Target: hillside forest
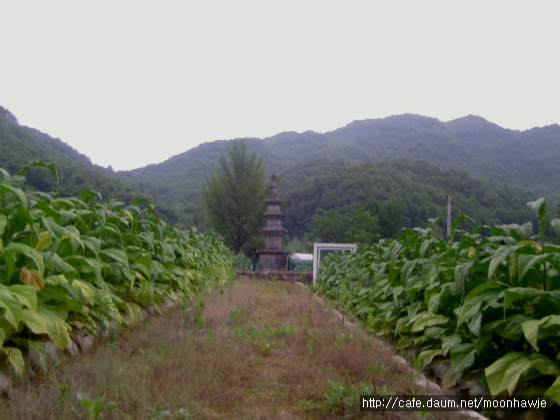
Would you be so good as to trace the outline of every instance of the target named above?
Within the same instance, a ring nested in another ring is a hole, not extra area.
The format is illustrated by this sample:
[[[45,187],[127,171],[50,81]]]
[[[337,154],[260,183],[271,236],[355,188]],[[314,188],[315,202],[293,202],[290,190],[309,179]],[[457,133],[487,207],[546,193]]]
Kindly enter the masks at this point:
[[[559,157],[560,127],[555,125],[520,132],[504,129],[479,117],[471,116],[444,123],[436,119],[412,115],[402,115],[375,120],[356,121],[330,133],[282,133],[266,139],[247,139],[250,148],[263,157],[267,179],[273,174],[278,175],[280,197],[284,200],[282,210],[286,216],[282,224],[289,230],[288,246],[294,251],[305,251],[305,243],[317,240],[340,241],[353,240],[367,245],[385,237],[396,237],[403,227],[425,227],[433,217],[445,221],[448,196],[452,198],[452,218],[467,214],[472,219],[462,223],[491,224],[523,223],[534,218],[525,203],[542,196],[546,197],[553,216],[559,199],[557,162]],[[14,115],[0,106],[0,166],[12,173],[36,161],[52,162],[58,171],[58,180],[44,167],[31,168],[26,173],[26,190],[53,191],[63,196],[72,196],[85,189],[97,190],[103,197],[110,197],[126,203],[137,197],[149,198],[158,214],[164,221],[181,228],[194,227],[200,231],[211,230],[201,202],[201,188],[217,165],[218,159],[226,153],[230,141],[220,140],[203,144],[159,164],[133,170],[119,172],[93,165],[89,159],[63,142],[35,129],[20,125]],[[357,236],[351,237],[353,226]]]

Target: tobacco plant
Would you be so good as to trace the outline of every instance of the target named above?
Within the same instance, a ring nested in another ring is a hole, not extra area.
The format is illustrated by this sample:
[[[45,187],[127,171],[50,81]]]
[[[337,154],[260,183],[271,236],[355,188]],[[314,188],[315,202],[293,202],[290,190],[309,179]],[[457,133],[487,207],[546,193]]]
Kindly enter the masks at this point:
[[[231,272],[231,258],[225,246],[211,235],[178,230],[159,219],[153,207],[146,200],[136,200],[129,205],[109,199],[103,199],[96,191],[86,190],[74,198],[39,192],[23,192],[25,169],[13,176],[0,168],[0,364],[10,366],[18,375],[25,371],[24,356],[34,353],[40,364],[45,362],[45,342],[51,341],[62,351],[70,345],[72,331],[86,330],[92,333],[101,332],[123,322],[125,316],[137,322],[143,307],[189,298],[192,294],[225,280]],[[56,175],[55,166],[39,164],[46,167]]]
[[[538,222],[538,235],[533,235],[533,223],[475,227],[469,232],[458,229],[459,223],[471,220],[463,216],[452,223],[452,232],[449,238],[437,237],[434,233],[435,220],[427,229],[406,229],[397,240],[382,240],[377,244],[354,253],[331,254],[322,264],[318,276],[318,291],[340,303],[345,312],[358,316],[372,333],[394,338],[396,348],[414,353],[416,366],[422,368],[437,360],[447,361],[451,365],[445,383],[452,384],[461,375],[466,378],[482,378],[490,394],[545,394],[560,405],[560,260],[560,247],[545,240],[547,221],[546,203],[544,198],[527,204],[535,211]],[[553,230],[560,238],[560,219],[550,221]]]

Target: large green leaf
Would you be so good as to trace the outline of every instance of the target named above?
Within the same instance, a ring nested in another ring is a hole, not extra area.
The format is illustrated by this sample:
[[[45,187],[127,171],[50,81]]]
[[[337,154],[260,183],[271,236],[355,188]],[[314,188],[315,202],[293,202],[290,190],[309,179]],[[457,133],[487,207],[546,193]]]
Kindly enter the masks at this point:
[[[539,221],[539,231],[543,233],[546,225],[546,202],[544,197],[542,197],[537,200],[532,202],[528,202],[527,205],[530,209],[534,210],[536,214]]]
[[[98,258],[101,250],[101,241],[97,238],[90,236],[82,236],[82,240],[86,248],[90,250],[94,255],[94,256]]]
[[[12,187],[8,185],[1,183],[0,184],[0,195],[4,193],[13,193],[18,199],[24,207],[27,207],[28,205],[27,199],[24,193],[21,189]]]
[[[71,331],[71,327],[62,319],[56,315],[55,311],[45,306],[38,306],[38,313],[43,315],[47,323],[47,328],[48,334],[50,338],[53,342],[60,350],[64,350],[68,346],[70,342],[70,338],[69,333]]]
[[[4,278],[0,277],[0,283],[7,283],[11,278],[15,270],[15,261],[11,251],[4,248],[0,247],[0,257],[3,258],[6,265],[6,277]],[[1,237],[0,240],[1,243]]]
[[[451,362],[449,374],[450,375],[463,372],[469,369],[473,364],[475,360],[476,354],[476,349],[472,343],[461,343],[453,346],[450,350],[450,354]]]
[[[466,287],[467,282],[469,273],[474,263],[474,260],[462,260],[456,264],[455,269],[455,277],[454,277],[457,290],[461,293],[461,297],[465,295]]]
[[[49,334],[49,319],[43,314],[24,308],[22,312],[21,322],[29,328],[33,333],[38,334]]]
[[[5,231],[6,225],[7,227],[8,221],[7,216],[3,214],[0,214],[0,246],[2,246],[2,242],[1,238],[3,237]]]
[[[127,269],[129,267],[129,263],[128,258],[126,252],[116,249],[111,248],[107,249],[100,250],[100,254],[105,256],[124,265]]]
[[[158,244],[161,248],[161,252],[160,257],[162,262],[174,262],[175,260],[175,254],[172,246],[169,244],[165,242],[162,241]]]
[[[84,190],[79,193],[77,197],[80,200],[87,203],[95,199],[99,200],[103,199],[100,193],[96,191],[87,189],[89,190]]]
[[[120,308],[124,310],[130,317],[133,323],[138,323],[140,320],[141,314],[141,310],[142,310],[140,306],[132,302],[124,302],[120,305]]]
[[[90,273],[94,275],[94,280],[96,284],[99,288],[105,288],[106,286],[103,277],[103,271],[106,264],[104,262],[94,258],[85,257],[77,255],[73,255],[66,258],[65,261],[76,269],[80,273],[80,277],[85,276]]]
[[[560,406],[560,376],[557,376],[556,380],[553,383],[545,392],[544,395],[550,397],[553,402]]]
[[[520,254],[522,255],[518,255],[517,262],[517,267],[519,280],[522,281],[527,273],[536,265],[539,264],[549,256],[545,254],[543,255]]]
[[[15,329],[17,329],[21,320],[21,314],[23,306],[20,302],[13,297],[7,286],[0,284],[0,309],[4,308],[4,313],[3,315],[6,321]],[[0,313],[0,320],[1,318],[1,311]]]
[[[48,169],[56,179],[58,186],[58,173],[56,167],[53,163],[46,163],[42,161],[36,161],[28,165],[26,165],[19,169],[16,173],[18,175],[22,175],[30,169],[34,167],[42,167]]]
[[[24,255],[34,261],[35,264],[41,278],[44,274],[44,263],[42,255],[33,248],[27,245],[20,243],[12,242],[7,246],[5,248],[6,250],[15,253]]]
[[[414,322],[411,331],[414,332],[422,331],[426,328],[436,325],[443,325],[448,323],[451,321],[446,316],[427,312],[424,312],[419,314],[414,318]]]
[[[152,276],[152,261],[151,257],[147,254],[135,254],[137,255],[132,254],[129,258],[131,265],[131,269],[139,271],[148,279]]]
[[[549,335],[557,336],[560,331],[560,315],[551,315],[543,318],[539,320],[529,320],[522,323],[521,326],[524,335],[527,340],[536,351],[539,352],[539,348],[537,343],[540,335],[542,335],[543,330],[550,329],[554,328],[554,332]]]
[[[462,323],[467,322],[474,317],[479,316],[482,304],[489,300],[496,300],[499,295],[503,291],[504,287],[503,283],[489,281],[478,286],[468,293],[462,306],[455,309],[456,314],[458,315],[457,326],[461,326]]]
[[[78,290],[82,300],[89,305],[93,305],[96,291],[92,286],[87,283],[77,279],[72,281],[72,287]]]
[[[492,257],[490,263],[488,270],[488,279],[492,280],[493,276],[500,264],[504,262],[504,260],[515,253],[520,247],[519,245],[511,246],[513,245],[501,245],[495,252]]]
[[[92,309],[92,313],[96,314],[97,318],[107,326],[110,326],[111,322],[115,321],[121,324],[122,320],[122,316],[117,306],[123,303],[116,295],[109,291],[105,290],[103,291],[99,291],[95,296],[95,303]]]
[[[63,259],[60,255],[56,253],[51,251],[46,251],[48,252],[44,252],[45,262],[45,267],[47,272],[54,273],[61,273],[72,274],[76,273],[76,268],[71,265]]]
[[[42,232],[39,236],[39,237],[36,244],[35,245],[35,250],[39,252],[40,252],[44,251],[47,247],[51,245],[51,236],[49,232]]]
[[[23,375],[25,368],[25,363],[22,352],[19,348],[13,347],[0,347],[0,352],[6,356],[8,364],[12,366],[17,375]]]
[[[37,305],[37,291],[34,287],[26,285],[9,285],[8,289],[14,298],[16,299],[29,309],[36,311]]]
[[[504,338],[508,340],[514,341],[518,341],[522,338],[523,334],[522,327],[522,323],[526,321],[528,318],[520,314],[516,314],[514,315],[503,319],[499,319],[491,322],[486,323],[483,327],[484,330],[488,332],[495,333]]]
[[[77,253],[79,247],[82,249],[82,253],[85,249],[85,246],[80,237],[79,232],[76,228],[72,226],[68,226],[65,231],[62,235],[61,240],[68,240],[70,244],[73,253]]]
[[[443,350],[441,349],[429,349],[431,350],[426,350],[422,351],[418,354],[415,362],[417,366],[424,368],[432,362],[435,357],[442,356],[443,354]]]
[[[517,387],[518,382],[522,376],[529,378],[537,376],[536,372],[545,375],[557,376],[560,375],[560,370],[554,362],[545,356],[540,354],[535,353],[528,355],[524,353],[514,352],[507,354],[493,363],[485,369],[487,383],[491,394],[497,395],[505,391],[512,395]]]
[[[553,219],[551,222],[551,226],[554,231],[559,238],[560,236],[560,219]]]
[[[448,355],[450,350],[462,342],[462,337],[458,334],[454,334],[446,336],[442,340],[442,345],[443,355],[446,356]]]
[[[29,349],[31,351],[36,355],[39,366],[44,370],[46,370],[47,363],[46,356],[46,343],[42,341],[26,340],[26,345]]]
[[[407,280],[412,274],[417,263],[417,260],[406,260],[404,264],[401,269],[401,277],[403,284],[406,284]]]
[[[546,297],[551,293],[533,288],[523,287],[514,287],[505,290],[504,297],[504,311],[511,307],[514,303],[520,300],[532,301],[538,297]]]

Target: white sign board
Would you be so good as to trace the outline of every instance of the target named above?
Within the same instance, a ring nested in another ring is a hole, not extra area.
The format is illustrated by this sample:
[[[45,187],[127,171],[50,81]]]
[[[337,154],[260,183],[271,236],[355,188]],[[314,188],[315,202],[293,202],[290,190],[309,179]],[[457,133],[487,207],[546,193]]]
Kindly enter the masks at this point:
[[[348,244],[326,243],[314,243],[313,262],[313,282],[315,285],[318,269],[322,259],[327,255],[332,252],[352,252],[356,251],[358,247],[357,244]]]

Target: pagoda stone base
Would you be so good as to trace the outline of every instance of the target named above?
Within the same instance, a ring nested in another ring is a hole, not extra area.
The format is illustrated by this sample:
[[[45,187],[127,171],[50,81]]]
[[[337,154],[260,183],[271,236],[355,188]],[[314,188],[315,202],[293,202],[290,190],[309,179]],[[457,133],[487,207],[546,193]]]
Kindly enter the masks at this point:
[[[278,280],[307,283],[308,285],[313,283],[313,272],[306,272],[288,271],[282,270],[278,271],[272,270],[257,271],[245,270],[239,270],[238,273],[240,276],[255,277],[259,279]]]
[[[289,251],[280,249],[276,250],[270,249],[267,249],[258,251],[259,259],[259,270],[264,271],[268,271],[272,270],[279,271],[286,271],[288,259]]]

